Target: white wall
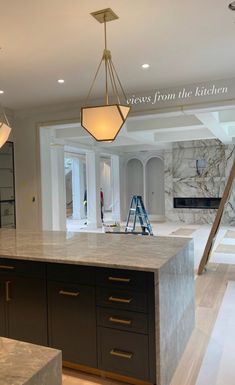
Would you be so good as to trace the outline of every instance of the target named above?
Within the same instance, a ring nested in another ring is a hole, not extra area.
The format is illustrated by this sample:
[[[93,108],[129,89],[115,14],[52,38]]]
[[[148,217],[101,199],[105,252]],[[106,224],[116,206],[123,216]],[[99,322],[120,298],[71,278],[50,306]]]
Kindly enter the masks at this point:
[[[39,131],[39,127],[46,122],[79,121],[79,117],[80,111],[77,105],[62,105],[55,108],[45,108],[28,111],[15,112],[13,135],[15,147],[15,165],[16,187],[16,225],[18,229],[39,230],[42,228],[41,201],[40,162]]]

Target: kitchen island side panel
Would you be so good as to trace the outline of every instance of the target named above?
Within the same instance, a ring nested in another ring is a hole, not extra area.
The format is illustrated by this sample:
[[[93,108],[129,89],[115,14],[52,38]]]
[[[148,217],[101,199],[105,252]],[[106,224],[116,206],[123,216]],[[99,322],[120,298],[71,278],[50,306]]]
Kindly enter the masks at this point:
[[[169,384],[190,337],[195,324],[194,282],[194,270],[193,247],[193,241],[190,241],[188,245],[180,252],[166,263],[159,271],[155,273],[155,314],[157,351],[156,352],[157,384],[165,385]]]

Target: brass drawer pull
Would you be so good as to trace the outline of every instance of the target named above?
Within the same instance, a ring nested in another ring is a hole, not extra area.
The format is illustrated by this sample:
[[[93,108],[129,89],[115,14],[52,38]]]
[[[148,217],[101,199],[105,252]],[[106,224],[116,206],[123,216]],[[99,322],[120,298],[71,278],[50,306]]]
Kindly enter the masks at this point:
[[[108,279],[110,281],[121,282],[126,283],[128,283],[132,280],[129,278],[125,278],[117,277],[109,276]]]
[[[6,296],[6,302],[9,302],[11,300],[10,293],[10,287],[11,281],[7,281],[5,282]]]
[[[116,356],[128,359],[131,359],[133,357],[133,353],[129,352],[127,352],[115,349],[112,349],[110,352],[110,354]]]
[[[109,299],[109,301],[114,302],[125,303],[129,304],[130,302],[131,304],[132,298],[127,299],[121,298],[110,296]]]
[[[76,297],[79,296],[80,292],[79,291],[75,292],[66,291],[62,290],[61,291],[60,289],[59,294],[63,295]]]
[[[13,270],[16,268],[14,266],[6,265],[0,265],[0,269],[9,270]]]
[[[112,317],[113,316],[109,317],[109,321],[115,323],[117,323],[127,325],[131,325],[132,321],[133,320],[118,319],[120,318]]]

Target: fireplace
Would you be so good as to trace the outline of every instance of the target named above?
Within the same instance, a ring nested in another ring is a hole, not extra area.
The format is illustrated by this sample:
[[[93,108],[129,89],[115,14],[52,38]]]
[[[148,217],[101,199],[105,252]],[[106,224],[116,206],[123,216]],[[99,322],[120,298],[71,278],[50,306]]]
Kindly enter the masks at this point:
[[[173,199],[174,208],[181,208],[200,209],[217,209],[219,206],[221,198],[211,197],[190,198],[183,197],[178,197]]]

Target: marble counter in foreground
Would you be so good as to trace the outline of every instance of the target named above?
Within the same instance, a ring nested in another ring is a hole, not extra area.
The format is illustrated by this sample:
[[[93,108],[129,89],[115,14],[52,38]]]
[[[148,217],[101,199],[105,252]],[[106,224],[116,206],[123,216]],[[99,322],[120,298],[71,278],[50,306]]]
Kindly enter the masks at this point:
[[[62,381],[62,364],[61,351],[32,344],[0,337],[0,385],[61,385]]]
[[[190,245],[193,241],[187,238],[141,236],[135,235],[111,234],[89,233],[56,232],[48,231],[39,232],[19,231],[11,229],[0,229],[0,256],[8,258],[48,262],[73,264],[102,267],[111,267],[155,272],[161,268],[168,261]]]

